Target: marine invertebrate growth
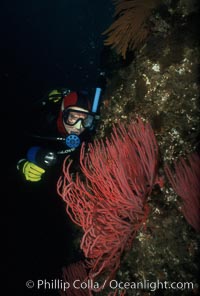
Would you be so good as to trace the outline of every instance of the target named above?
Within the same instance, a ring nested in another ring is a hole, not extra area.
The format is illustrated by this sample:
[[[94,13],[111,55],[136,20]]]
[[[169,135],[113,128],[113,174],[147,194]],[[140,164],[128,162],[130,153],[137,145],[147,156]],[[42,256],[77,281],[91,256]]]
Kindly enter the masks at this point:
[[[144,123],[139,117],[138,120],[125,126],[120,123],[114,126],[112,132],[110,140],[107,138],[105,142],[101,139],[96,141],[89,146],[89,151],[87,154],[83,145],[81,149],[80,163],[83,176],[77,173],[75,180],[69,172],[71,163],[67,165],[66,160],[63,166],[64,176],[61,176],[58,182],[57,189],[59,194],[66,203],[66,209],[73,222],[82,227],[84,232],[80,246],[83,251],[86,258],[89,269],[89,278],[95,280],[99,275],[103,275],[108,279],[112,278],[119,267],[122,253],[132,247],[133,240],[137,232],[145,223],[149,211],[147,203],[147,198],[150,194],[156,181],[158,157],[158,146],[152,129],[149,123]]]
[[[114,21],[109,28],[105,30],[102,34],[107,36],[104,42],[104,44],[116,49],[117,53],[121,55],[124,59],[126,56],[127,50],[134,50],[145,41],[147,37],[149,32],[149,28],[147,27],[146,23],[153,9],[157,6],[160,1],[158,0],[115,0],[114,3],[115,6]]]
[[[60,290],[60,296],[67,296],[65,295],[72,296],[76,296],[74,295],[81,296],[87,296],[91,295],[88,289],[89,288],[80,288],[80,284],[85,281],[87,280],[87,271],[85,265],[83,261],[79,261],[66,266],[68,267],[63,267],[62,271],[63,279],[65,283],[69,283],[65,286],[63,284],[63,289]]]
[[[200,156],[196,152],[192,153],[185,159],[181,156],[178,161],[174,162],[174,171],[168,166],[170,165],[165,165],[165,172],[174,190],[182,199],[182,203],[181,210],[187,221],[197,232],[200,232]]]

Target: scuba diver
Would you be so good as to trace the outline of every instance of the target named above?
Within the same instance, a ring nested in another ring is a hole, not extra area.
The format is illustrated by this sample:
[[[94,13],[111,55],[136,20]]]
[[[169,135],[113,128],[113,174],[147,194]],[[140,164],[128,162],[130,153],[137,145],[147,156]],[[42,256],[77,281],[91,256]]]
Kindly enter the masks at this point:
[[[16,255],[19,259],[22,267],[22,275],[20,274],[20,281],[22,276],[37,279],[40,278],[59,278],[62,266],[67,262],[83,256],[81,252],[75,245],[74,241],[79,235],[80,230],[73,225],[70,219],[66,214],[65,204],[62,199],[58,197],[56,184],[58,179],[63,172],[63,162],[66,157],[69,156],[68,162],[72,160],[72,164],[70,168],[72,175],[80,169],[80,149],[83,141],[87,147],[87,144],[93,141],[99,118],[99,108],[105,84],[105,77],[99,76],[96,85],[88,91],[84,90],[52,89],[42,98],[33,102],[31,105],[27,105],[25,112],[23,109],[16,113],[17,117],[16,122],[17,132],[16,158],[13,166],[14,174],[14,184],[9,178],[9,183],[18,192],[19,200],[14,197],[10,199],[13,211],[14,231],[17,235],[17,242]]]
[[[33,124],[34,131],[29,133],[32,139],[34,138],[36,145],[30,147],[27,152],[25,157],[20,159],[17,164],[17,169],[19,170],[26,181],[37,182],[41,180],[52,167],[62,163],[64,158],[68,155],[72,158],[75,166],[79,160],[79,155],[81,144],[82,142],[89,143],[92,139],[95,131],[96,123],[99,118],[98,112],[100,99],[102,90],[105,85],[104,73],[100,74],[99,85],[96,87],[93,101],[87,91],[71,91],[67,89],[57,90],[59,89],[52,90],[42,102],[40,102],[40,108],[42,113],[42,117],[37,119]],[[29,117],[32,114],[37,114],[35,110],[31,110]],[[59,168],[59,173],[61,172],[61,168]],[[28,117],[29,123],[31,119]],[[41,134],[37,134],[39,130]]]

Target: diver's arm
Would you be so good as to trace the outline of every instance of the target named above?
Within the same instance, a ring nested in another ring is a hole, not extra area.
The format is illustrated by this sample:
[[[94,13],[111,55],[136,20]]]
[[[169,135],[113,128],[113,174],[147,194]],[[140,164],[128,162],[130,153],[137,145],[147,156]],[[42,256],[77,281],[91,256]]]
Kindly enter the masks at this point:
[[[33,146],[28,150],[27,154],[27,158],[21,159],[18,161],[17,165],[17,169],[20,171],[27,181],[35,182],[40,181],[47,168],[53,165],[57,162],[57,157],[55,153],[42,148],[37,146]]]

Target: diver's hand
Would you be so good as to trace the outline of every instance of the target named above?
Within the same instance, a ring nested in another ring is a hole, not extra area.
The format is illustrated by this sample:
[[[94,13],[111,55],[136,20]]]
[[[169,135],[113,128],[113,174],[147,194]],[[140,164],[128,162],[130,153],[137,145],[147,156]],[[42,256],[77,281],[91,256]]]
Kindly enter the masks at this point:
[[[42,168],[31,162],[27,161],[26,161],[23,166],[22,171],[26,179],[26,180],[34,182],[40,181],[42,176],[45,172],[46,171]]]

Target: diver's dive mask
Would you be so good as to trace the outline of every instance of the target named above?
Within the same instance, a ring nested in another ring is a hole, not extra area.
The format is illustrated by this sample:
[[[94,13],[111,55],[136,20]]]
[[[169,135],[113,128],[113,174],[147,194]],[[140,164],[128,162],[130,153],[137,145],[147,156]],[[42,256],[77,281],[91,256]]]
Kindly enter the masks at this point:
[[[71,126],[75,126],[80,120],[81,122],[81,123],[84,128],[89,128],[90,130],[93,126],[95,117],[94,114],[93,114],[89,112],[85,112],[81,110],[71,109],[72,108],[68,108],[64,110],[63,111],[63,120],[65,124]]]
[[[64,109],[62,114],[63,120],[65,124],[70,126],[74,126],[79,122],[81,121],[82,126],[87,129],[92,130],[94,127],[95,119],[99,118],[99,117],[96,113],[98,108],[101,91],[101,88],[97,87],[96,89],[92,107],[92,112],[89,112],[68,107],[69,108]],[[66,144],[69,148],[77,148],[80,144],[81,142],[79,137],[75,134],[71,134],[67,136],[65,140]]]

